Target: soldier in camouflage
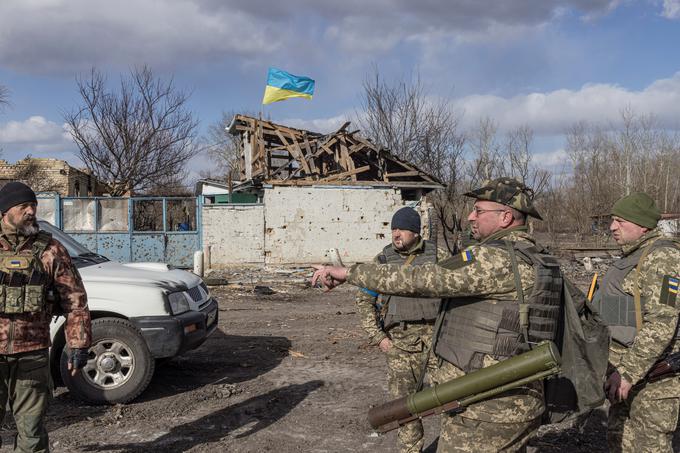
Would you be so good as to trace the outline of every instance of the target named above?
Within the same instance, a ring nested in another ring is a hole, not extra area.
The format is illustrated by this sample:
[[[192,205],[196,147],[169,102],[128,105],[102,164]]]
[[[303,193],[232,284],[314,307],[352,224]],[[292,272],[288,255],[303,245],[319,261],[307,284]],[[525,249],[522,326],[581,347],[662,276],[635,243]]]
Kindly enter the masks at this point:
[[[355,302],[364,329],[368,335],[370,344],[377,346],[385,353],[388,367],[388,388],[391,396],[397,398],[415,392],[425,362],[430,355],[433,359],[428,361],[430,370],[436,368],[436,361],[429,351],[432,335],[433,324],[441,304],[441,298],[404,298],[396,296],[384,296],[362,287],[358,292]],[[437,262],[451,256],[448,252],[435,246],[433,242],[423,239],[420,235],[421,221],[419,214],[411,207],[403,207],[394,214],[391,221],[392,241],[374,258],[374,263],[385,264],[389,263],[411,266]],[[421,452],[424,443],[422,423],[418,420],[400,428],[397,435],[399,448],[402,453]]]
[[[35,217],[37,204],[35,193],[27,186],[19,182],[11,182],[0,189],[0,209],[2,216],[0,223],[0,309],[0,419],[4,418],[6,406],[12,410],[17,429],[13,450],[24,452],[49,452],[49,442],[44,419],[52,388],[49,363],[50,325],[53,312],[58,308],[66,317],[65,338],[69,348],[68,367],[73,375],[86,364],[91,338],[91,327],[86,295],[82,281],[64,246],[45,232],[40,231]],[[57,308],[54,299],[59,301]]]
[[[677,283],[680,272],[680,243],[664,237],[656,227],[661,214],[652,199],[644,193],[634,193],[616,202],[613,207],[610,229],[616,242],[622,246],[623,256],[607,272],[599,285],[593,301],[610,327],[612,338],[610,346],[610,374],[605,385],[611,404],[609,412],[608,443],[611,452],[672,452],[672,436],[677,426],[680,407],[680,378],[673,376],[651,383],[645,383],[644,378],[656,362],[664,357],[666,353],[680,350],[676,336],[680,304],[677,297]]]
[[[328,288],[347,282],[385,294],[414,295],[446,298],[444,318],[436,337],[435,353],[443,362],[432,378],[435,383],[441,383],[493,364],[522,352],[529,342],[552,338],[556,335],[561,296],[561,274],[555,260],[543,253],[526,229],[526,215],[541,219],[533,204],[533,191],[517,181],[509,178],[498,178],[465,195],[477,199],[468,218],[474,238],[480,242],[469,247],[460,254],[438,263],[412,267],[360,263],[349,268],[316,266],[313,283],[320,281]],[[441,432],[438,445],[438,452],[464,451],[469,452],[522,451],[538,427],[545,408],[542,384],[537,382],[471,405],[460,415],[442,415]],[[530,307],[528,325],[520,320],[520,306]]]

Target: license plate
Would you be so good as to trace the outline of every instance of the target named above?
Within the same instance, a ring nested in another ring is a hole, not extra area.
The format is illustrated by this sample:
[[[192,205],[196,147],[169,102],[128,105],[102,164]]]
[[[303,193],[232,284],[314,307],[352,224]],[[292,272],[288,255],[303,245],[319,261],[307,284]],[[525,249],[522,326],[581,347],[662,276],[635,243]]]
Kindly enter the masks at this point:
[[[206,326],[208,327],[212,325],[215,321],[217,316],[217,309],[214,310],[208,313],[206,320]]]

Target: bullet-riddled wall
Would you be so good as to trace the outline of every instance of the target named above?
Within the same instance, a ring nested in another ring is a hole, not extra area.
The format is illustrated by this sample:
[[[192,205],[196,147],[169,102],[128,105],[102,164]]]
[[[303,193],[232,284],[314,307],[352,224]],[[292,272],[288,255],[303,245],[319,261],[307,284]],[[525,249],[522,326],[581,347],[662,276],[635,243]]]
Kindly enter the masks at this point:
[[[390,239],[390,221],[393,213],[404,204],[399,191],[394,189],[359,188],[289,187],[274,187],[265,191],[264,199],[265,211],[265,246],[266,262],[272,264],[295,263],[315,263],[324,261],[326,251],[331,248],[337,248],[343,261],[353,262],[370,260]]]
[[[359,187],[297,187],[276,186],[264,189],[263,205],[206,205],[203,211],[203,244],[211,249],[210,258],[212,267],[216,268],[245,263],[264,264],[299,264],[325,262],[328,249],[337,248],[343,261],[347,263],[371,260],[390,240],[390,221],[394,212],[404,205],[400,190],[391,188]]]

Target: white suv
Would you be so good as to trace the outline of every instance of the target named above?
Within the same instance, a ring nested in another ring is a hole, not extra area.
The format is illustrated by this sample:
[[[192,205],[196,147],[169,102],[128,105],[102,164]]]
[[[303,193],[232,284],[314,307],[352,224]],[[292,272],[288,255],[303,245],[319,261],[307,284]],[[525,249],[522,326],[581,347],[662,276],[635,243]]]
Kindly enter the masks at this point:
[[[192,273],[174,268],[162,263],[118,263],[90,251],[62,231],[47,222],[40,221],[40,228],[50,233],[66,247],[81,275],[86,289],[92,320],[93,341],[90,350],[90,358],[84,369],[73,378],[66,369],[67,361],[64,351],[64,316],[56,316],[51,325],[52,346],[51,351],[52,374],[56,382],[63,382],[78,398],[94,403],[126,403],[140,395],[148,385],[154,373],[156,359],[170,358],[197,347],[217,328],[218,305],[201,278]]]

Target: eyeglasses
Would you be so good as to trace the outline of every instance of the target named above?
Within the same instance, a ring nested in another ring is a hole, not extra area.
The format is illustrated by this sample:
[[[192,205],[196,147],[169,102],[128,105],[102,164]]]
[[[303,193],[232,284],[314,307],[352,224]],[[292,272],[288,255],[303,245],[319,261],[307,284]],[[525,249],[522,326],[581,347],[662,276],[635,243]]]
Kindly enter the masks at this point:
[[[509,210],[505,209],[480,209],[474,206],[473,211],[477,217],[486,212],[505,212]]]

